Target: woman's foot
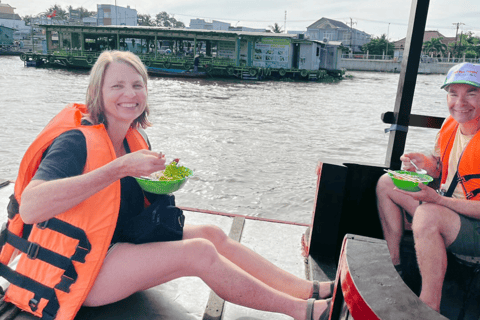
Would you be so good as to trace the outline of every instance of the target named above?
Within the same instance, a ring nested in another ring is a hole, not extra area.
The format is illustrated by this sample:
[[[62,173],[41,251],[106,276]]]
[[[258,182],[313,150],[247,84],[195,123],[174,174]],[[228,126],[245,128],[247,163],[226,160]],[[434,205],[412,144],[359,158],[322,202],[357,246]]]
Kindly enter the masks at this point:
[[[334,287],[334,281],[328,282],[321,282],[314,280],[313,282],[313,286],[311,298],[318,299],[325,299],[330,297],[333,295]]]
[[[307,301],[307,309],[306,320],[327,320],[329,317],[331,306],[331,299],[323,300],[316,300],[312,298]]]

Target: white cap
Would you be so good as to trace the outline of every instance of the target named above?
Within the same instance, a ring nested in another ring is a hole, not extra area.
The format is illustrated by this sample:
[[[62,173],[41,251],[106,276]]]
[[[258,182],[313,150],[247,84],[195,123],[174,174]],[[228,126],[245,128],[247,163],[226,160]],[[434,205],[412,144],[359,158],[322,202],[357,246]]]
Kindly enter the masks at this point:
[[[442,89],[446,87],[451,84],[466,84],[471,85],[476,87],[480,87],[480,65],[473,64],[469,63],[463,63],[455,66],[451,68],[447,74],[444,84],[441,87]]]

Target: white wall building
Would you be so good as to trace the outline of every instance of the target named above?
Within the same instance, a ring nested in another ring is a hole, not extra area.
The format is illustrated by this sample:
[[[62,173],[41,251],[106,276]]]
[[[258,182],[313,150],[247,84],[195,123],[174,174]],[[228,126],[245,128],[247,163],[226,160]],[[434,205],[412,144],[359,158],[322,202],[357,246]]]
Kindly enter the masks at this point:
[[[208,22],[203,19],[191,19],[190,22],[189,29],[194,29],[215,30],[219,30],[228,31],[230,27],[230,23],[222,22],[223,21],[212,20],[212,22]]]
[[[6,27],[18,30],[26,29],[25,21],[22,20],[19,15],[14,12],[14,8],[7,4],[1,3],[1,0],[0,1],[0,25]]]
[[[129,5],[126,8],[118,6],[112,5],[102,4],[97,4],[97,26],[120,25],[137,26],[137,12],[135,9],[131,9]]]

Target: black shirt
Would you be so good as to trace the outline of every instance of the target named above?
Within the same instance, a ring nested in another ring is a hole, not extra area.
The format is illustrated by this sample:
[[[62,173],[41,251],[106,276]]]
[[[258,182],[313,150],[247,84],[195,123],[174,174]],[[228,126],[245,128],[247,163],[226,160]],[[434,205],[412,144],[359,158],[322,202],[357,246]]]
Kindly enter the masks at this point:
[[[76,176],[82,174],[86,163],[87,154],[86,139],[82,132],[74,129],[66,132],[57,137],[43,154],[43,158],[37,171],[32,180],[43,180],[48,181]],[[142,212],[144,208],[144,195],[143,191],[133,177],[125,177],[120,180],[121,184],[121,201],[117,223],[114,235],[111,243],[122,242],[121,230],[128,220]],[[144,193],[152,204],[156,196],[149,193]],[[131,152],[125,139],[124,143],[127,153]]]

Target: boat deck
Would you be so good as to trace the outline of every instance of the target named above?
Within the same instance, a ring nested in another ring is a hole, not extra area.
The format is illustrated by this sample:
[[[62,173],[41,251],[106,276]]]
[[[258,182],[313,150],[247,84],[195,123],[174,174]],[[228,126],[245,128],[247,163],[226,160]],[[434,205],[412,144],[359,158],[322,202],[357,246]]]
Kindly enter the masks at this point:
[[[174,280],[143,292],[137,293],[122,301],[106,306],[95,308],[83,308],[75,319],[137,319],[173,319],[178,320],[187,319],[191,320],[202,319],[240,319],[244,320],[253,319],[283,320],[292,318],[284,315],[254,310],[226,302],[223,308],[223,316],[221,310],[223,301],[214,295],[209,288],[201,279],[193,277],[187,277]],[[263,256],[281,268],[302,278],[307,277],[308,272],[302,252],[301,239],[308,227],[283,223],[279,223],[246,219],[242,217],[233,217],[188,211],[184,211],[187,224],[213,224],[218,226],[232,237],[240,236],[241,243]],[[12,183],[0,189],[1,223],[5,222],[7,216],[6,209],[9,197],[13,192],[13,184]],[[33,319],[35,318],[21,312],[15,319]],[[5,280],[0,277],[0,285],[5,288]],[[0,320],[5,317],[0,316]]]

